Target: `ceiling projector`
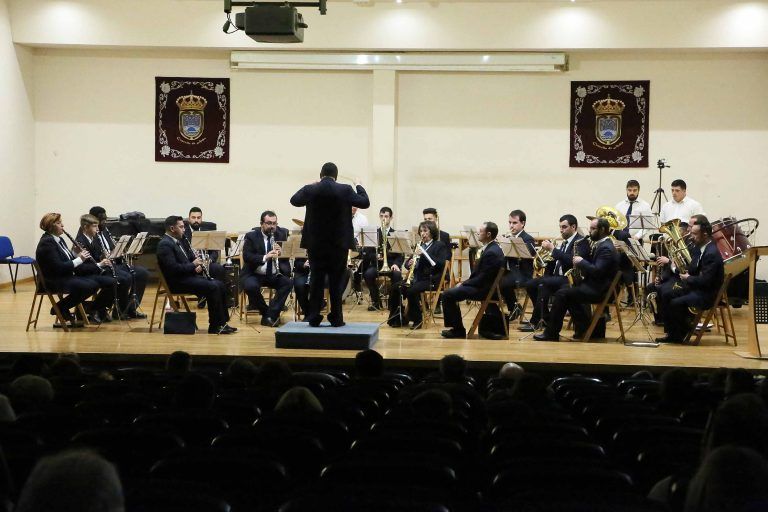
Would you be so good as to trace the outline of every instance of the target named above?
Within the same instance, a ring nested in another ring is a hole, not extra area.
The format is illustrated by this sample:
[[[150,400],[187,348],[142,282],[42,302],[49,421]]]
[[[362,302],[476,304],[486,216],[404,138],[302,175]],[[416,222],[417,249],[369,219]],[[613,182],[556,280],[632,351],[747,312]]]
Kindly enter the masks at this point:
[[[304,39],[304,29],[309,27],[304,21],[302,14],[298,12],[296,6],[319,6],[322,15],[326,13],[326,0],[321,0],[317,2],[287,2],[283,3],[267,2],[234,2],[225,0],[225,10],[228,20],[224,27],[226,34],[232,24],[257,42],[270,43],[301,43]],[[236,13],[234,23],[230,19],[232,5],[239,6],[246,6],[244,12]]]

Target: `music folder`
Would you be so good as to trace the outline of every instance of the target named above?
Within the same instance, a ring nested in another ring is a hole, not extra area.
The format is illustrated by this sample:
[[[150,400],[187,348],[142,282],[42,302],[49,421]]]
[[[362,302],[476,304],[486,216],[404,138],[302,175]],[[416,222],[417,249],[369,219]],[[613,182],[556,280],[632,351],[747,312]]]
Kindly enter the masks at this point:
[[[192,231],[191,247],[196,250],[220,251],[224,251],[227,237],[227,231]]]
[[[131,235],[121,235],[115,246],[108,257],[110,259],[114,260],[122,257],[126,250],[131,239]]]
[[[136,256],[142,254],[143,246],[148,236],[148,232],[141,232],[136,235],[128,248],[124,254],[128,256]]]

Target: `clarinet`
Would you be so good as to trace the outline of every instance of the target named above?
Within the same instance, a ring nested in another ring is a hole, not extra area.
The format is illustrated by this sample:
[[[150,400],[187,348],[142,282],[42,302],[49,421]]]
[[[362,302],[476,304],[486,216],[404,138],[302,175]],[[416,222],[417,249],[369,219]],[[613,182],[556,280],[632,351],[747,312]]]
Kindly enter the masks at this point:
[[[84,251],[88,252],[86,248],[81,244],[74,239],[68,232],[64,231],[64,235],[70,240],[73,245],[79,248],[81,252]],[[98,263],[92,255],[89,255],[89,257],[85,259],[95,264],[102,274],[106,269],[99,267]]]
[[[94,237],[94,244],[98,244],[98,248],[101,250],[102,256],[107,257],[108,254],[105,249],[103,245],[99,239],[98,235]],[[118,279],[114,265],[114,260],[109,258],[111,265],[109,265],[109,269],[111,272],[112,277],[116,280]]]
[[[193,255],[197,258],[203,259],[202,255],[200,254],[192,248],[191,243],[189,239],[182,235],[182,239],[184,239],[187,244],[190,251]],[[204,276],[208,280],[213,280],[208,271],[204,263],[201,266],[202,272]]]

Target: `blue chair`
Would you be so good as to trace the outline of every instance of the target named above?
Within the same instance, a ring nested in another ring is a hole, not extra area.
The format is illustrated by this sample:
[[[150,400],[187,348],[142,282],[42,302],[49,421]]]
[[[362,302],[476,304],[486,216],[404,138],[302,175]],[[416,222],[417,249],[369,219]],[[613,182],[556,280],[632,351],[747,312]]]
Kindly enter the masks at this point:
[[[22,256],[14,257],[14,251],[11,239],[5,236],[0,236],[0,264],[7,264],[11,275],[12,281],[13,292],[16,293],[16,284],[19,265],[30,265],[35,261],[33,258],[26,256]],[[16,265],[14,272],[11,268],[12,263]]]

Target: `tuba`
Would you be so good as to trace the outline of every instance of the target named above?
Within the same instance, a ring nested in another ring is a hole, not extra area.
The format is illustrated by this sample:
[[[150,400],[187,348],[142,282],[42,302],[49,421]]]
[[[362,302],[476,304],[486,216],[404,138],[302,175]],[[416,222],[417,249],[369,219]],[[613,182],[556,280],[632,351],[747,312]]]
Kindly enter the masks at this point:
[[[607,220],[610,226],[611,231],[618,230],[622,230],[626,228],[628,224],[627,221],[626,216],[615,208],[608,206],[601,206],[596,210],[595,217],[598,218],[603,218]]]
[[[665,235],[663,242],[669,258],[675,265],[681,273],[686,273],[691,263],[692,259],[685,240],[686,236],[682,231],[679,219],[674,219],[665,223],[658,229]]]

